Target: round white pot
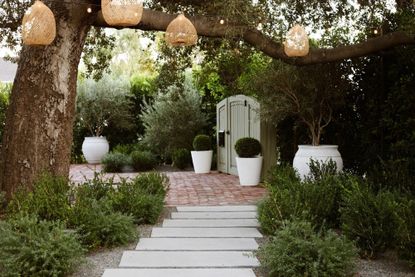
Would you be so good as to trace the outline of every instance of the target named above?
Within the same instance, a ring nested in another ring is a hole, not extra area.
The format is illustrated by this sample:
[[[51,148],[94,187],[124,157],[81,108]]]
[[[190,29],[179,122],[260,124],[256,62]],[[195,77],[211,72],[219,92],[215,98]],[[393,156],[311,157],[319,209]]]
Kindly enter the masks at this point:
[[[199,174],[208,173],[210,172],[212,162],[213,150],[208,150],[210,151],[191,151],[192,160],[195,173]]]
[[[301,179],[303,179],[310,174],[310,170],[309,166],[311,159],[318,161],[321,163],[326,163],[332,160],[336,163],[337,167],[337,171],[341,171],[343,168],[343,161],[341,155],[338,150],[338,145],[322,145],[318,146],[304,145],[299,145],[296,154],[294,158],[293,165],[294,169],[296,169],[299,174]]]
[[[243,186],[255,186],[259,184],[260,183],[261,173],[263,159],[262,155],[258,157],[252,158],[244,158],[236,157],[237,168],[239,177],[240,183]]]
[[[82,151],[84,156],[88,163],[92,164],[96,164],[101,163],[102,158],[109,152],[109,144],[105,137],[85,137],[85,139],[82,146]]]

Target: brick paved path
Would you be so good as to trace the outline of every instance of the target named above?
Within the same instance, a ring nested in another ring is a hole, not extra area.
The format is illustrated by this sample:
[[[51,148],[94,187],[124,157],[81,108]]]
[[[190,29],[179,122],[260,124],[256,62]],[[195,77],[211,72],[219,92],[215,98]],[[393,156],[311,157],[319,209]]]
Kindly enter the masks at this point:
[[[230,175],[213,172],[209,174],[195,174],[194,172],[187,171],[183,172],[165,172],[170,180],[170,189],[166,199],[167,206],[200,205],[226,205],[253,204],[257,202],[265,195],[265,189],[260,187],[243,187],[239,185],[238,177]],[[93,178],[95,172],[100,172],[103,168],[99,165],[71,165],[70,176],[71,180],[77,183],[82,182],[85,178],[89,179]],[[115,177],[115,181],[120,178],[134,178],[138,173],[124,173],[122,174],[105,174],[104,176],[107,178]]]

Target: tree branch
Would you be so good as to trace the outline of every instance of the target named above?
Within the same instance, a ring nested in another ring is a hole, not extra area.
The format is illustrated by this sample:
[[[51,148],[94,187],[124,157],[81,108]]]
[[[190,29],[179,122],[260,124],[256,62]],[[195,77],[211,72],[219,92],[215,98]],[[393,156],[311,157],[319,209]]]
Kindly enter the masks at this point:
[[[256,29],[241,25],[227,24],[222,24],[208,19],[202,16],[189,17],[196,28],[199,36],[224,38],[225,37],[238,37],[265,54],[273,58],[278,59],[290,64],[299,65],[303,65],[330,62],[339,61],[344,59],[364,56],[402,45],[411,45],[415,44],[415,36],[411,36],[403,32],[395,32],[386,34],[375,38],[371,38],[363,42],[351,45],[341,46],[330,49],[310,49],[310,53],[308,56],[299,58],[291,58],[285,55],[282,44],[266,36]],[[150,31],[165,31],[168,25],[176,16],[162,12],[145,9],[143,15],[142,21],[136,26],[130,27],[132,28]],[[103,18],[101,13],[99,13],[93,25],[97,27],[110,27]]]

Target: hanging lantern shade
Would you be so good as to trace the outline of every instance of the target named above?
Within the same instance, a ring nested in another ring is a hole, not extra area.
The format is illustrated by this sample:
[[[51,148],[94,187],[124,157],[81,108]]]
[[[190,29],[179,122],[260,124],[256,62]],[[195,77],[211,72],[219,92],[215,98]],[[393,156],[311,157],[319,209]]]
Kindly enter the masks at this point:
[[[198,37],[196,29],[189,19],[188,19],[182,14],[180,14],[169,24],[166,30],[165,37],[166,42],[174,46],[188,46],[197,44]]]
[[[22,39],[24,44],[29,45],[47,45],[51,44],[54,40],[56,36],[56,24],[54,15],[52,11],[45,5],[41,1],[37,1],[28,9],[23,18],[22,27]]]
[[[143,12],[143,2],[140,0],[102,0],[101,3],[102,8],[102,12],[104,19],[109,25],[116,26],[120,26],[124,27],[137,25],[141,20]]]
[[[286,37],[286,41],[284,43],[284,50],[287,56],[292,57],[300,57],[308,55],[309,51],[309,39],[307,34],[303,26],[297,24],[291,28],[288,32]]]

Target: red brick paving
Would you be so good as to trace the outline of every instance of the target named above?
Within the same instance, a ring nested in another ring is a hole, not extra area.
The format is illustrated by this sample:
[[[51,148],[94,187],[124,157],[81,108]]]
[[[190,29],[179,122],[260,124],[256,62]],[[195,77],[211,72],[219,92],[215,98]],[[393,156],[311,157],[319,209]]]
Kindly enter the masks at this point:
[[[170,188],[166,200],[167,206],[192,205],[226,205],[249,204],[254,204],[264,197],[266,192],[264,188],[260,187],[243,187],[239,185],[239,177],[215,172],[208,174],[196,174],[193,172],[185,171],[183,172],[164,172],[170,178]],[[101,172],[102,168],[100,165],[71,165],[70,177],[75,183],[79,183],[87,179],[93,178],[95,172]],[[120,174],[105,174],[104,178],[113,178],[116,182],[120,178],[134,178],[139,173],[124,173]]]

